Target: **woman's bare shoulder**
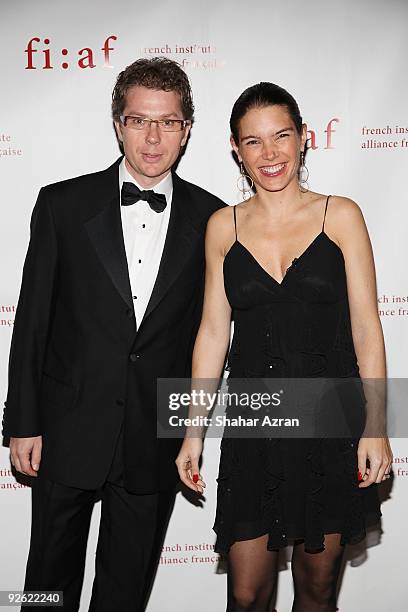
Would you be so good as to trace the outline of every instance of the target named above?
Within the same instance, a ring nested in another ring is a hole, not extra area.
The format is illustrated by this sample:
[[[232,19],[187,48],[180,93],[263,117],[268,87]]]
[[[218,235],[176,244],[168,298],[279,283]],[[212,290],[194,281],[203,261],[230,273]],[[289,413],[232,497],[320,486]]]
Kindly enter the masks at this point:
[[[336,195],[331,195],[329,201],[328,207],[329,207],[327,215],[329,215],[329,209],[332,220],[336,222],[336,225],[345,225],[351,222],[357,222],[361,223],[363,220],[362,210],[356,201],[348,197]]]
[[[214,233],[227,233],[234,232],[234,215],[233,206],[228,206],[217,210],[209,217],[207,227],[207,232]]]
[[[343,248],[350,244],[356,243],[367,242],[368,234],[363,214],[359,205],[352,199],[348,197],[336,195],[332,195],[329,200],[325,223],[325,232],[338,244]]]

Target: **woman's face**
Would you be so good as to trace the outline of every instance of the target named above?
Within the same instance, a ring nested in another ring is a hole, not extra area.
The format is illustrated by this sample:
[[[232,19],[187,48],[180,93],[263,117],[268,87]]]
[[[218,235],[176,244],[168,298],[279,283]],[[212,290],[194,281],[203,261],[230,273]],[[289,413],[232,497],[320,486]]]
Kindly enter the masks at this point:
[[[241,119],[239,125],[239,140],[237,144],[231,137],[231,143],[238,156],[240,162],[242,161],[248,174],[250,175],[257,187],[270,192],[280,191],[284,189],[290,184],[299,181],[297,177],[300,160],[300,154],[304,149],[306,138],[306,126],[303,124],[301,136],[297,131],[294,123],[286,107],[278,105],[271,105],[264,107],[250,109]]]

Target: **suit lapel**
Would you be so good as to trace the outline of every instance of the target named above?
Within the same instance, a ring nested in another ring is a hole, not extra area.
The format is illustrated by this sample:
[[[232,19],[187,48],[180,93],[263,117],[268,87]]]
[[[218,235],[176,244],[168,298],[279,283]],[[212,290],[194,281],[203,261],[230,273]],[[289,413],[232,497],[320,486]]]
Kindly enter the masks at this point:
[[[104,182],[105,189],[101,190],[100,199],[105,201],[105,207],[85,223],[86,231],[101,262],[119,293],[127,305],[133,309],[133,303],[125,248],[124,243],[120,210],[118,169],[120,160],[106,171],[106,183]]]
[[[86,221],[84,225],[90,240],[102,264],[125,303],[133,310],[133,302],[123,235],[120,210],[118,167],[119,168],[120,159],[103,173],[103,177],[94,196],[103,203],[103,208],[98,210],[95,215]],[[173,192],[169,224],[157,277],[140,327],[157,307],[176,280],[189,260],[201,236],[201,230],[193,224],[194,204],[183,182],[177,175],[173,173]]]
[[[162,300],[186,265],[200,237],[200,231],[194,226],[191,216],[194,212],[192,208],[194,204],[183,182],[177,175],[173,174],[173,192],[170,217],[167,233],[156,281],[141,324],[146,320]]]

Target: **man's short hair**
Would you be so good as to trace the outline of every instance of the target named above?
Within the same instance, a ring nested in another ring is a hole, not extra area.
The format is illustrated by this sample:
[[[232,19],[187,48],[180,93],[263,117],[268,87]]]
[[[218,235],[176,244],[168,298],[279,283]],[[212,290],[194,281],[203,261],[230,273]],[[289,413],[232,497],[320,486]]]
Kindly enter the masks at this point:
[[[134,62],[118,75],[112,95],[112,116],[115,121],[119,121],[119,118],[122,114],[126,104],[126,95],[129,89],[135,86],[142,86],[147,88],[156,90],[173,91],[179,94],[184,119],[193,120],[194,107],[191,88],[189,80],[185,72],[177,62],[165,57],[155,57],[153,58],[140,58]]]

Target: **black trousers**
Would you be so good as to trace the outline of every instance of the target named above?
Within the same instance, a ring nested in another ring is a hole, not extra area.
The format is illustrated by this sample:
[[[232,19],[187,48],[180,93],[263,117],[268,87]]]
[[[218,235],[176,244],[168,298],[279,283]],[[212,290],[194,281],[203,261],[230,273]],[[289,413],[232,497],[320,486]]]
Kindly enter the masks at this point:
[[[157,567],[169,517],[174,504],[175,490],[146,495],[138,495],[128,492],[121,484],[121,442],[120,438],[111,470],[103,487],[95,491],[77,489],[47,480],[40,475],[32,481],[32,523],[30,549],[26,571],[25,590],[61,590],[64,596],[64,606],[51,609],[69,612],[78,612],[84,572],[87,542],[92,511],[95,501],[101,500],[101,516],[95,566],[95,575],[89,612],[141,612],[145,607]]]

